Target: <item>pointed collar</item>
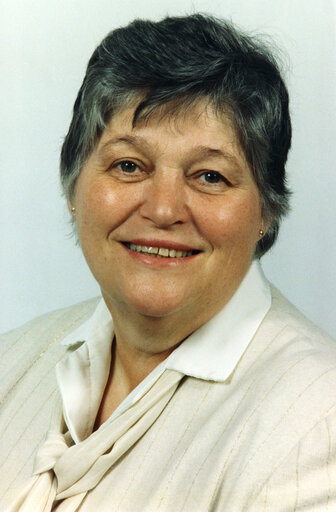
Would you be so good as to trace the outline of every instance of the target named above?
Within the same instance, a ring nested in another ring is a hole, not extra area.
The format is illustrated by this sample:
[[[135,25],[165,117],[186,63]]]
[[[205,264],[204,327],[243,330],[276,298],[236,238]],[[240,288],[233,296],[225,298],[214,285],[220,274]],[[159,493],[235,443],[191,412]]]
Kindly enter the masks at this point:
[[[269,284],[264,275],[259,262],[254,261],[239,287],[233,296],[223,309],[186,339],[169,357],[166,361],[167,367],[197,378],[223,382],[231,375],[271,305],[271,293]]]
[[[233,297],[220,312],[193,333],[178,347],[135,389],[129,395],[114,413],[121,413],[140,398],[166,368],[200,379],[225,382],[231,375],[271,305],[271,293],[269,284],[263,273],[259,261],[254,261]],[[102,299],[91,317],[63,340],[63,344],[69,346],[70,352],[56,367],[57,378],[63,401],[65,420],[75,442],[85,439],[92,431],[109,373],[111,361],[111,347],[113,336],[113,323],[111,315],[105,303]],[[80,341],[81,346],[76,348]]]

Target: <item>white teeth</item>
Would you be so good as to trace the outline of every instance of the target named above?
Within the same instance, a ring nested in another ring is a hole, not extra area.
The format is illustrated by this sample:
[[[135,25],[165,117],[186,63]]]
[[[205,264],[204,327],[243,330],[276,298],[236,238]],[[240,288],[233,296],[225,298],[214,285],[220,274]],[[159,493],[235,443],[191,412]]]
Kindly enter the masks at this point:
[[[187,257],[192,255],[192,250],[188,251],[183,251],[165,248],[159,247],[146,246],[138,245],[131,243],[126,244],[132,251],[153,254],[151,255],[156,255],[159,257],[167,257],[174,258]]]

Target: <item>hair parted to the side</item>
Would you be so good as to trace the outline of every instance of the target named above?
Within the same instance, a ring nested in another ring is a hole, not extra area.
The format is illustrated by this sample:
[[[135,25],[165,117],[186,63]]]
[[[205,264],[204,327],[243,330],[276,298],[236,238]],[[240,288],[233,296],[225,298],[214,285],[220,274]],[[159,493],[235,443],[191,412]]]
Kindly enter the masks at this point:
[[[291,140],[291,125],[288,106],[288,93],[275,58],[269,48],[257,39],[238,30],[232,23],[202,14],[181,17],[168,17],[158,22],[143,20],[135,20],[127,26],[112,31],[95,50],[89,62],[84,80],[75,102],[72,121],[61,151],[61,179],[64,192],[69,200],[73,198],[77,179],[85,162],[98,142],[115,111],[133,104],[135,108],[133,124],[147,118],[161,106],[172,106],[171,114],[204,99],[214,108],[219,117],[228,115],[233,122],[241,145],[259,190],[265,223],[268,227],[267,234],[257,243],[256,256],[260,257],[273,245],[277,237],[281,218],[288,210],[289,191],[286,185],[285,165]]]

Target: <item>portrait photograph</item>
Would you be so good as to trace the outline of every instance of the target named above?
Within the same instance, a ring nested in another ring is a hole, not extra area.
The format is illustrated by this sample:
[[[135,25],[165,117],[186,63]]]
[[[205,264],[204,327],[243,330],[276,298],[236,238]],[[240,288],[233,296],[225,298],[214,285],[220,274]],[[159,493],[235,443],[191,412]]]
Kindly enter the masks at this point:
[[[336,0],[269,0],[123,0],[17,0],[0,2],[2,79],[0,83],[3,118],[1,125],[0,214],[2,234],[0,249],[0,512],[332,512],[336,507]]]

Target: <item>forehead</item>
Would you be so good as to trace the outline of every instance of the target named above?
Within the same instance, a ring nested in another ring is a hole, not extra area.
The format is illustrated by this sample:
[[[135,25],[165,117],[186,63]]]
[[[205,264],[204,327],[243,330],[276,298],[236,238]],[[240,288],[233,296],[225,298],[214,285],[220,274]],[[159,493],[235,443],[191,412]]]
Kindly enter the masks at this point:
[[[148,146],[160,146],[161,150],[169,141],[186,149],[198,146],[205,146],[216,149],[225,149],[226,152],[230,152],[245,161],[244,153],[241,149],[236,131],[231,116],[227,114],[217,114],[213,107],[204,101],[200,101],[195,104],[186,108],[177,108],[173,105],[165,105],[158,107],[149,117],[139,118],[134,125],[134,116],[137,106],[132,106],[119,109],[111,118],[99,141],[97,151],[107,150],[115,143],[124,143],[139,140],[144,144],[144,149]]]

